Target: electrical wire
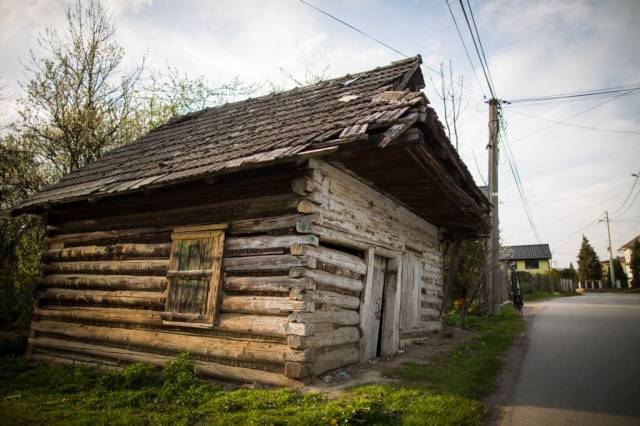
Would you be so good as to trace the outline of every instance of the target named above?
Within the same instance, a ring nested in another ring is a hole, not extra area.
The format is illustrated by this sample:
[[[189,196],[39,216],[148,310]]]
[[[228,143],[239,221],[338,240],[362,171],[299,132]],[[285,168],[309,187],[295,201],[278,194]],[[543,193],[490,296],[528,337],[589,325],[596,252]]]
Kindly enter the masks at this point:
[[[500,128],[503,138],[505,148],[505,156],[518,191],[521,201],[534,236],[539,244],[541,241],[526,195],[522,181],[510,145],[506,132],[506,126],[502,114],[499,115],[500,124]]]
[[[626,213],[630,211],[633,206],[640,196],[640,190],[638,190],[635,196],[631,202],[626,208],[624,211],[619,214],[616,218],[620,218],[620,217],[625,215]]]
[[[606,104],[614,101],[619,99],[632,93],[633,92],[624,92],[626,93],[619,94],[612,98],[583,110],[564,119],[560,120],[542,128],[535,131],[534,132],[514,140],[511,142],[514,143],[523,140],[540,133],[548,129],[557,125],[562,124],[574,118],[600,107]]]
[[[629,199],[635,188],[640,177],[640,170],[636,175],[633,183],[630,190],[622,204],[616,209],[612,212],[613,215],[617,214],[618,211],[622,210]]]
[[[496,97],[494,89],[489,78],[488,73],[482,58],[478,45],[476,41],[476,37],[471,26],[467,13],[462,0],[459,0],[459,3],[463,12],[464,17],[468,28],[470,32],[473,44],[480,62],[483,73],[491,95],[492,99],[496,99]]]
[[[495,86],[488,62],[486,58],[484,49],[478,29],[476,23],[472,7],[469,0],[466,0],[468,6],[472,21],[477,37],[484,62],[486,64],[487,70],[492,87],[496,88]]]
[[[484,177],[480,169],[475,152],[472,148],[472,152],[474,160],[477,170],[478,174],[480,177],[485,187],[486,185],[487,187],[487,182]]]
[[[524,98],[509,100],[506,102],[510,104],[521,103],[532,103],[571,99],[582,98],[587,97],[609,95],[631,91],[636,91],[640,90],[640,84],[633,84],[635,85],[612,87],[613,88],[598,89],[579,92],[573,92],[537,97]]]
[[[410,56],[391,46],[358,28],[331,14],[327,12],[304,0],[298,0],[302,3],[329,17],[334,20],[350,28],[364,36],[393,51],[406,58]]]
[[[513,110],[509,108],[503,107],[503,109],[511,113],[528,117],[552,123],[566,126],[579,128],[583,129],[590,130],[605,132],[617,133],[630,134],[640,134],[640,131],[613,129],[599,128],[588,126],[563,122],[542,117],[518,111]]]
[[[486,95],[484,91],[483,87],[477,74],[474,65],[467,48],[456,20],[449,2],[449,0],[445,0],[452,19],[461,42],[470,65],[479,87],[482,92],[483,99],[486,99]]]
[[[372,40],[384,47],[396,53],[405,58],[409,58],[410,56],[366,32],[357,27],[314,5],[305,0],[297,0],[301,3],[313,9],[338,22]],[[436,75],[441,76],[440,71],[426,64],[422,64],[423,67]],[[479,94],[476,91],[463,84],[462,87],[478,96],[487,97]]]

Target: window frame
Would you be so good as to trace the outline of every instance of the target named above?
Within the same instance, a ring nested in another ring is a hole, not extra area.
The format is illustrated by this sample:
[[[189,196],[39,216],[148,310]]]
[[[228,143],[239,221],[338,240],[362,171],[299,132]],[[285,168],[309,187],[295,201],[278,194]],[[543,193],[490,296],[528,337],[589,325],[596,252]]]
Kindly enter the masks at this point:
[[[204,328],[211,328],[216,324],[223,277],[223,261],[225,237],[225,232],[228,226],[227,222],[218,224],[187,226],[175,227],[171,235],[171,249],[167,274],[167,287],[165,293],[165,308],[161,315],[163,325]],[[209,280],[208,294],[204,298],[202,303],[206,302],[206,311],[202,314],[178,312],[172,300],[171,296],[176,286],[172,281],[182,277],[192,275],[195,270],[188,270],[180,271],[171,269],[175,262],[174,255],[177,243],[197,239],[202,240],[211,239],[211,263],[210,274],[202,277],[203,281],[208,276]]]
[[[525,268],[525,270],[538,269],[540,269],[540,260],[538,259],[526,259],[528,260],[524,260]],[[535,267],[530,266],[530,262],[535,262]]]

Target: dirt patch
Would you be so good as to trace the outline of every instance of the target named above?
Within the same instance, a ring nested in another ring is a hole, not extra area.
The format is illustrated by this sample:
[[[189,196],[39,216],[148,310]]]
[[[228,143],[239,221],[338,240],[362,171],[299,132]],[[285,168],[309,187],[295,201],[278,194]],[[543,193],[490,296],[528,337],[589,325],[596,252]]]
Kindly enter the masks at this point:
[[[336,397],[346,388],[358,385],[374,383],[398,383],[398,379],[386,376],[385,373],[398,368],[408,362],[419,363],[429,363],[435,356],[453,351],[459,346],[473,338],[474,333],[458,328],[450,328],[446,327],[440,332],[434,333],[430,336],[414,339],[412,344],[402,349],[395,355],[372,360],[365,364],[356,365],[335,370],[322,375],[313,383],[305,387],[302,391],[309,392],[322,392],[327,394],[331,397]]]

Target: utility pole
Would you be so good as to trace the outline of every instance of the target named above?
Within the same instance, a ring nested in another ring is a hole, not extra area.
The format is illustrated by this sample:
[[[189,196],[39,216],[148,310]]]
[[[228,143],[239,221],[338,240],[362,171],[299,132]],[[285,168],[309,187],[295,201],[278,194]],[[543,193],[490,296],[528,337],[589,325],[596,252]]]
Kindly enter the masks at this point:
[[[500,281],[498,264],[499,250],[499,218],[498,209],[499,205],[498,200],[498,134],[499,130],[498,103],[498,99],[492,99],[488,101],[489,107],[489,141],[487,147],[489,151],[488,178],[488,196],[492,206],[490,216],[491,234],[488,244],[489,273],[487,278],[486,298],[487,310],[489,314],[496,314],[501,297]]]
[[[617,287],[615,279],[615,275],[613,259],[613,255],[610,229],[608,212],[609,211],[605,210],[604,215],[604,220],[607,227],[608,241],[609,261],[609,265],[611,284],[612,289]]]

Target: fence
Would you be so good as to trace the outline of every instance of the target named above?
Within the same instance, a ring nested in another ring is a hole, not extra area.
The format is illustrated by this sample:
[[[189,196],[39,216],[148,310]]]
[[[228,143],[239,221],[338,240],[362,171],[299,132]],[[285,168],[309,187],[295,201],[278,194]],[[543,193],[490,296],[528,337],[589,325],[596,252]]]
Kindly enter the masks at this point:
[[[561,278],[557,275],[541,274],[533,274],[525,272],[518,272],[518,273],[522,294],[526,295],[541,292],[547,292],[551,293],[556,292],[561,292],[570,293],[575,291],[575,284],[573,280]]]

